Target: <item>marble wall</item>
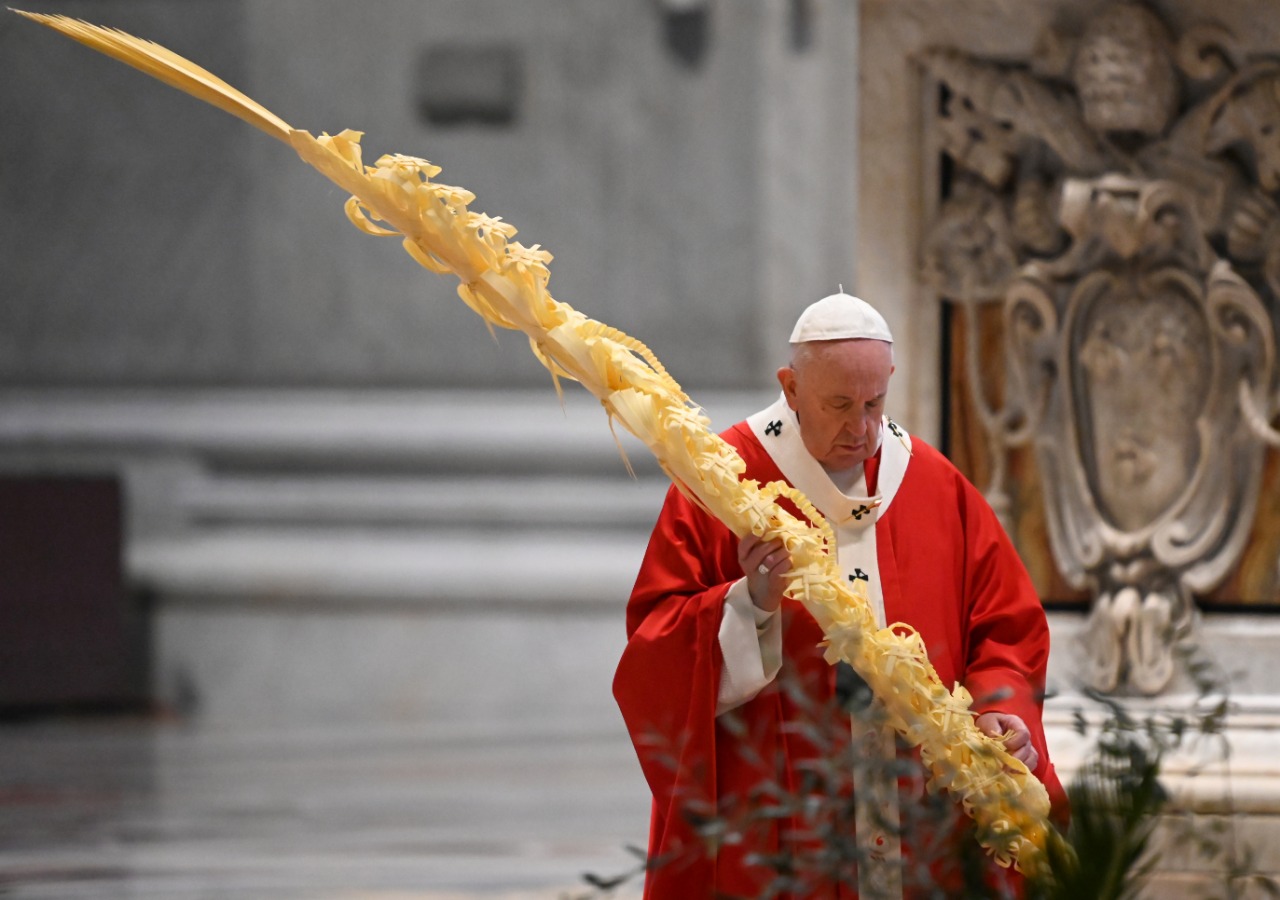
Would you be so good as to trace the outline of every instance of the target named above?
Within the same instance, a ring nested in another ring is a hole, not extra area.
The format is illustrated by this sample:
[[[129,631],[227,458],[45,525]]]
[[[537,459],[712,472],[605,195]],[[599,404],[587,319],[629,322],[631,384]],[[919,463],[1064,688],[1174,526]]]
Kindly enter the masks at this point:
[[[373,5],[326,0],[243,0],[181,4],[172,0],[42,0],[25,5],[115,25],[171,47],[221,75],[296,126],[313,131],[364,130],[367,160],[389,151],[425,156],[444,167],[443,180],[475,191],[475,207],[502,216],[556,255],[551,288],[557,296],[645,340],[686,384],[741,388],[766,384],[785,349],[785,328],[802,305],[853,279],[856,6],[841,1],[709,3],[705,44],[694,60],[675,55],[664,31],[664,4],[643,0],[390,0]],[[546,383],[519,339],[505,335],[496,347],[445,280],[423,273],[391,242],[355,234],[341,213],[341,194],[281,147],[229,118],[12,15],[0,24],[0,292],[0,379],[25,385],[522,386]],[[421,114],[423,60],[433,49],[477,46],[508,52],[519,75],[511,124],[431,122]]]

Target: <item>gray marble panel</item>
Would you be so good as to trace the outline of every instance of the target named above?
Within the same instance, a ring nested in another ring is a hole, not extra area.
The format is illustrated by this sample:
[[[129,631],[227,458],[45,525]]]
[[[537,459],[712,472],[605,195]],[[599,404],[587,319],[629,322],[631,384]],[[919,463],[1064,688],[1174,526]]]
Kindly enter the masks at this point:
[[[465,186],[478,196],[472,207],[502,216],[520,229],[519,239],[553,251],[551,290],[556,296],[649,342],[683,381],[739,385],[748,366],[744,345],[757,295],[751,283],[753,195],[743,188],[754,172],[751,23],[725,22],[723,42],[703,72],[692,75],[673,66],[662,51],[654,11],[646,6],[542,0],[535,3],[385,4],[374,15],[341,4],[277,3],[252,6],[253,82],[290,121],[313,130],[364,129],[367,161],[391,150],[424,156],[445,168],[440,180]],[[264,156],[276,148],[258,148],[256,290],[255,331],[263,341],[291,332],[298,340],[269,356],[285,375],[320,364],[349,379],[420,379],[443,385],[525,383],[546,379],[515,335],[501,335],[495,347],[471,313],[457,302],[451,281],[427,275],[405,258],[394,241],[375,242],[355,234],[337,212],[335,191],[316,184],[316,176]],[[526,91],[514,127],[432,127],[418,119],[413,81],[423,47],[483,40],[521,47]]]
[[[795,310],[843,277],[850,247],[851,164],[826,141],[833,105],[839,134],[850,130],[848,49],[838,40],[814,40],[801,51],[788,42],[788,19],[761,2],[717,6],[702,65],[687,68],[668,53],[655,4],[576,0],[384,2],[372,7],[329,0],[256,0],[188,5],[149,0],[29,4],[124,28],[192,57],[302,129],[366,131],[366,161],[390,151],[426,156],[446,168],[442,179],[475,191],[475,207],[504,217],[556,255],[551,288],[557,296],[649,343],[680,380],[694,387],[762,384],[785,351],[780,335]],[[6,211],[0,218],[0,375],[21,383],[116,383],[497,386],[541,384],[546,378],[517,335],[501,335],[496,346],[447,280],[422,272],[397,246],[354,233],[340,211],[344,197],[281,144],[15,16],[0,32],[0,192]],[[428,124],[418,110],[420,61],[426,48],[481,42],[514,47],[524,72],[518,112],[512,126]],[[819,24],[844,23],[830,33],[847,37],[855,12],[817,4]],[[780,337],[763,367],[759,358],[776,331]],[[822,173],[842,172],[834,191]]]
[[[248,180],[242,150],[251,135],[225,116],[6,11],[0,31],[0,379],[21,383],[181,382],[234,379],[241,360],[248,282],[245,267]],[[23,4],[29,9],[81,16],[143,34],[160,35],[175,51],[196,56],[234,81],[243,74],[245,59],[241,3],[73,2]]]

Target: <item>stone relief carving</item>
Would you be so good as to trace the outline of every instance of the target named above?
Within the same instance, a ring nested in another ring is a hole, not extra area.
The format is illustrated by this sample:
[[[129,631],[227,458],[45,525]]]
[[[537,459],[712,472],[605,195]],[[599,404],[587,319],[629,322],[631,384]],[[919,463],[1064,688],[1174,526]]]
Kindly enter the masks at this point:
[[[1151,8],[1133,0],[1101,7],[1079,34],[1047,30],[1026,66],[994,62],[935,47],[920,60],[942,97],[934,133],[952,168],[951,190],[930,226],[924,249],[924,277],[943,300],[956,304],[972,337],[980,306],[1003,305],[1006,397],[998,410],[982,395],[977,340],[969,339],[968,380],[993,462],[986,493],[999,514],[1008,515],[1006,459],[1011,447],[1033,445],[1042,483],[1051,551],[1067,583],[1095,596],[1089,622],[1090,683],[1098,689],[1159,693],[1174,675],[1174,643],[1194,622],[1194,596],[1212,590],[1233,571],[1252,528],[1267,445],[1280,446],[1275,344],[1280,288],[1280,60],[1246,58],[1228,32],[1209,22],[1175,37]]]

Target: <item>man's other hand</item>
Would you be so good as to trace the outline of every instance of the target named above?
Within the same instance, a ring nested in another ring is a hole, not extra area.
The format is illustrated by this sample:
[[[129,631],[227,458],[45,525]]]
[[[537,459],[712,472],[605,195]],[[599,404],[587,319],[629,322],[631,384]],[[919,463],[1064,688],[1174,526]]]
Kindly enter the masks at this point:
[[[1003,741],[1006,750],[1030,769],[1034,770],[1038,762],[1038,754],[1031,741],[1030,731],[1022,719],[1015,715],[996,712],[987,712],[976,717],[975,724],[984,734]],[[1003,738],[1008,733],[1008,739]]]
[[[765,541],[755,535],[749,534],[739,542],[737,554],[739,562],[746,577],[750,596],[755,606],[767,612],[772,612],[779,607],[791,568],[791,558],[780,539]]]

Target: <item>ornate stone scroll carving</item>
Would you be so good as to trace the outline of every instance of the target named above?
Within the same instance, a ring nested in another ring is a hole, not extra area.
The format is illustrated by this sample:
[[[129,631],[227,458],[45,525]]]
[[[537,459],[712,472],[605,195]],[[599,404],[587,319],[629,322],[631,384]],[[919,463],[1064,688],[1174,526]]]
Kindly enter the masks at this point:
[[[1138,1],[1102,5],[1079,34],[1046,31],[1027,65],[997,63],[937,47],[920,60],[943,98],[933,133],[952,165],[951,189],[930,226],[924,249],[924,279],[976,329],[979,306],[1003,304],[1006,397],[998,410],[982,396],[977,340],[968,340],[967,379],[987,440],[993,468],[985,491],[998,512],[1008,515],[1006,457],[1012,447],[1030,444],[1036,453],[1054,562],[1068,583],[1095,596],[1089,624],[1089,680],[1097,689],[1159,693],[1174,675],[1174,642],[1194,621],[1194,596],[1212,590],[1231,573],[1252,530],[1266,445],[1280,446],[1274,325],[1280,313],[1280,60],[1246,59],[1227,31],[1208,22],[1175,37],[1152,10]]]

